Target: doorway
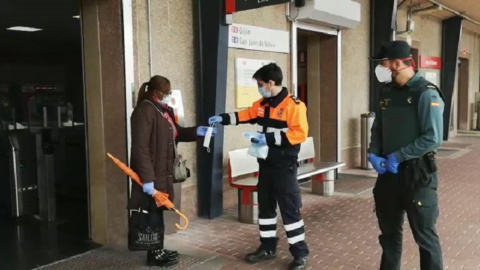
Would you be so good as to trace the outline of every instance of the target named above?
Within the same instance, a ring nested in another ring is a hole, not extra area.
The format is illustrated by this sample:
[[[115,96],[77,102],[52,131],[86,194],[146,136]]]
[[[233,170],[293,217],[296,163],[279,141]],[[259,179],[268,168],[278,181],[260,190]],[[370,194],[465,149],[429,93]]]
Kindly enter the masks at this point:
[[[458,86],[457,109],[458,107],[457,116],[457,126],[458,130],[464,131],[469,130],[468,111],[469,113],[469,60],[465,58],[460,58],[459,60]]]
[[[417,48],[413,47],[411,49],[411,53],[413,61],[414,61],[416,70],[415,70],[417,73],[419,66],[419,50]]]
[[[29,269],[84,252],[96,246],[89,241],[90,234],[87,168],[84,76],[80,4],[79,0],[0,0],[0,85],[0,192],[0,255],[1,267],[7,269]]]
[[[297,35],[297,70],[298,96],[307,106],[307,110],[309,122],[309,135],[314,138],[315,146],[318,160],[327,161],[336,161],[338,157],[337,155],[338,137],[337,131],[338,105],[338,101],[337,97],[338,93],[338,54],[338,36],[322,33],[304,30],[298,30]]]

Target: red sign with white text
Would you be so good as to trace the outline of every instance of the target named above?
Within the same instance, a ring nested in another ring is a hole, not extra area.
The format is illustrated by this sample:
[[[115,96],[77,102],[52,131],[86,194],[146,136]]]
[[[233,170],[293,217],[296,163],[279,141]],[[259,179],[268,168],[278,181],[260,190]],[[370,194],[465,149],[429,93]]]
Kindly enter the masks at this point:
[[[442,58],[438,57],[420,56],[420,68],[439,69],[441,69],[441,59]]]

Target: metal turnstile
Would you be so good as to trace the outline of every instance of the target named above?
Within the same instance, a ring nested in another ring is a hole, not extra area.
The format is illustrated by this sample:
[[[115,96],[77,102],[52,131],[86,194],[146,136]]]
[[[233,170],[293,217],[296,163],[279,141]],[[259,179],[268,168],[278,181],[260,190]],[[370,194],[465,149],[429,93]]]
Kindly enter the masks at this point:
[[[0,130],[0,216],[11,216],[11,211],[12,207],[11,205],[10,182],[10,172],[9,163],[10,143],[7,134],[5,130]]]
[[[17,217],[34,214],[38,213],[38,195],[37,170],[36,136],[27,129],[20,130],[10,130],[8,136],[10,143],[9,163],[10,167],[10,184],[12,207],[12,216]]]
[[[56,209],[55,186],[55,150],[53,138],[54,134],[54,130],[50,129],[44,129],[37,133],[36,132],[37,162],[37,174],[39,201],[39,214],[40,219],[48,222],[56,220]]]

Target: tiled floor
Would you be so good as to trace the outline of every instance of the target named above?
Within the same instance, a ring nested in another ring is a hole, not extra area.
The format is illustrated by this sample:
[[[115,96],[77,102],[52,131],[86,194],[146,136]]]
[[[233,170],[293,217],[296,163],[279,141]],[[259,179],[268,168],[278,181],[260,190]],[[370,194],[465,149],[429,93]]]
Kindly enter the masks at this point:
[[[324,197],[313,195],[308,192],[308,187],[304,189],[303,198],[304,207],[302,210],[306,224],[307,238],[311,253],[309,260],[309,269],[365,269],[369,270],[378,269],[381,251],[378,244],[377,237],[379,232],[376,218],[373,212],[373,201],[370,191],[375,181],[367,176],[357,176],[337,180],[335,197]],[[480,269],[480,173],[480,137],[468,136],[461,136],[449,143],[448,148],[468,149],[459,155],[439,159],[440,175],[439,197],[441,214],[438,225],[438,230],[443,245],[445,269],[459,270],[464,269]],[[256,249],[258,245],[257,225],[242,224],[237,221],[235,210],[228,210],[223,217],[213,220],[198,219],[192,222],[187,230],[179,232],[167,238],[167,245],[179,249],[182,253],[193,257],[202,254],[202,261],[184,269],[285,269],[291,259],[283,230],[279,227],[280,245],[277,259],[253,265],[246,264],[243,259],[245,254]],[[409,270],[419,269],[418,250],[406,223],[405,225],[403,265],[402,269]],[[87,269],[116,269],[114,263],[110,265],[98,262]],[[131,269],[144,269],[142,260],[132,257]],[[123,255],[112,250],[104,261],[107,262],[116,256]],[[80,265],[77,258],[69,265]],[[50,268],[53,269],[85,269],[78,268]],[[66,267],[70,261],[64,261]],[[102,250],[94,252],[106,252]]]
[[[303,212],[305,219],[308,243],[311,249],[309,264],[311,269],[377,269],[381,252],[377,242],[378,230],[376,218],[373,212],[373,199],[369,196],[336,196],[328,198],[316,196],[305,192],[303,196],[304,204]],[[438,229],[443,245],[445,269],[480,269],[480,195],[480,137],[461,136],[449,143],[448,147],[472,150],[456,158],[439,159],[440,175],[439,195],[441,214],[438,225]],[[251,266],[243,262],[243,258],[246,253],[255,249],[258,244],[257,227],[253,225],[241,224],[236,221],[234,214],[230,213],[219,219],[213,220],[196,220],[188,230],[169,237],[169,241],[176,242],[210,251],[223,256],[233,257],[236,259],[221,269],[284,269],[290,260],[286,242],[282,230],[278,230],[282,237],[279,256],[276,260]],[[407,224],[405,223],[403,269],[410,270],[419,269],[418,250]],[[341,183],[342,179],[337,181],[336,191],[358,193],[362,188],[369,189],[375,183],[368,178],[357,178]]]

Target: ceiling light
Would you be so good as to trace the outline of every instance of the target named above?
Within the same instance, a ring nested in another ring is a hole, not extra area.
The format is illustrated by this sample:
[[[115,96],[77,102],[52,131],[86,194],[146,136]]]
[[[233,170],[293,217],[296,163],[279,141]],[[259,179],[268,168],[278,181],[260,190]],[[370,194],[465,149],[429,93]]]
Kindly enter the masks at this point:
[[[43,29],[33,27],[19,26],[12,26],[14,27],[7,28],[7,30],[14,31],[33,32],[40,31]]]
[[[80,15],[77,15],[73,16],[73,18],[78,19],[80,19]]]

